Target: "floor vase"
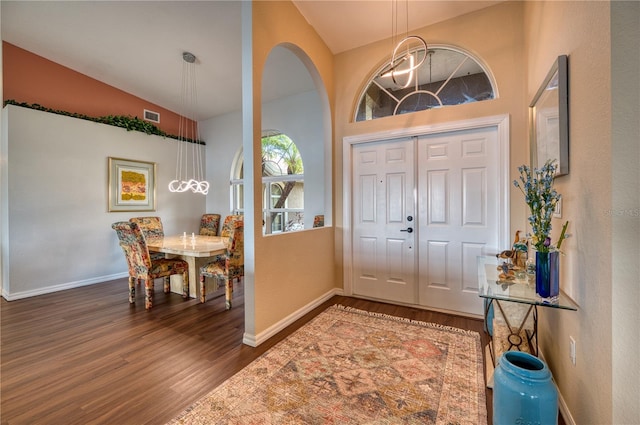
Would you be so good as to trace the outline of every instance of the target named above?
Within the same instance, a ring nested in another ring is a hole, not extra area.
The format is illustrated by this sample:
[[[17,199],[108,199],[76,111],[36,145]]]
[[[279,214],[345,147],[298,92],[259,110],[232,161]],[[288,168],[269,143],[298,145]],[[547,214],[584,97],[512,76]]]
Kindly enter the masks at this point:
[[[494,373],[493,404],[493,421],[494,425],[511,424],[536,424],[557,425],[558,415],[558,392],[552,380],[552,375],[546,364],[541,360],[529,353],[517,351],[507,351],[500,357]]]
[[[540,252],[536,251],[536,271],[535,275],[536,285],[536,294],[542,298],[552,300],[557,299],[559,292],[559,252],[555,251],[551,252]]]

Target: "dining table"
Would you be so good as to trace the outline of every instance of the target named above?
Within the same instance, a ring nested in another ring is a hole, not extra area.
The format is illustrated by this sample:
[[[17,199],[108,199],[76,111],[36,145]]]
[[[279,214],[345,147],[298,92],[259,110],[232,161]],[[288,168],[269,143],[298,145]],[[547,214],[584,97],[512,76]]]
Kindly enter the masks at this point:
[[[218,236],[191,235],[183,234],[182,235],[147,238],[147,247],[150,252],[157,252],[164,253],[167,258],[180,258],[184,260],[188,263],[189,270],[188,274],[189,284],[189,298],[200,298],[199,269],[213,257],[220,254],[224,254],[226,250],[222,237]],[[181,279],[178,275],[172,276],[171,283],[171,291],[182,294],[182,282],[176,280],[174,283],[174,278]]]

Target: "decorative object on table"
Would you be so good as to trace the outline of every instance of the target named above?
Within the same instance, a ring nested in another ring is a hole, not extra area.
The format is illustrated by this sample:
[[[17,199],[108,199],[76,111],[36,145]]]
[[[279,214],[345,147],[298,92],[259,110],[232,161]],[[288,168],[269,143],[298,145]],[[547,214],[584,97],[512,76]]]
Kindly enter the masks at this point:
[[[156,211],[156,195],[155,197],[156,185],[155,177],[156,171],[156,163],[109,157],[108,160],[108,212],[137,211]]]
[[[371,424],[418,424],[437,423],[487,425],[487,417],[481,341],[479,333],[446,326],[363,311],[337,305],[330,307],[180,414],[169,424],[339,424],[348,425]]]
[[[493,400],[493,423],[498,424],[515,424],[519,423],[534,424],[557,424],[558,416],[558,392],[552,380],[552,375],[548,367],[543,361],[528,353],[519,351],[507,351],[500,357],[494,373]]]
[[[536,252],[536,293],[541,297],[553,302],[559,294],[557,255],[551,256],[556,258],[549,259],[549,253],[558,251],[566,235],[567,221],[564,226],[556,247],[551,242],[550,232],[552,228],[551,221],[557,203],[562,197],[553,187],[556,170],[555,160],[548,160],[541,169],[532,169],[525,164],[517,168],[520,173],[519,181],[514,179],[514,186],[518,187],[525,196],[525,201],[529,207],[530,213],[528,220],[532,228],[531,242]]]
[[[515,270],[524,269],[527,258],[528,246],[528,240],[525,238],[521,238],[520,235],[521,231],[517,230],[514,237],[514,241],[512,245],[511,249],[500,252],[496,257],[508,260],[514,266]]]
[[[569,116],[568,105],[568,59],[567,55],[560,55],[555,61],[529,107],[530,139],[532,168],[540,168],[550,160],[556,160],[558,165],[554,172],[556,176],[561,176],[569,173],[569,127],[568,120]]]
[[[175,179],[169,183],[168,188],[170,192],[185,192],[190,189],[193,193],[207,195],[209,188],[209,183],[205,180],[204,169],[204,142],[200,140],[198,123],[199,119],[196,115],[197,108],[196,63],[196,55],[185,51],[182,55],[183,62],[181,92],[180,98],[181,104],[181,110],[179,116],[179,129]]]
[[[116,222],[111,225],[116,232],[127,261],[129,270],[129,300],[131,304],[135,303],[136,284],[144,281],[145,287],[145,309],[151,309],[153,305],[154,285],[154,279],[164,278],[164,293],[170,293],[170,275],[181,274],[183,279],[183,298],[188,298],[189,291],[188,268],[188,262],[178,259],[165,259],[151,260],[144,235],[136,222]]]
[[[513,244],[512,249],[514,253],[514,259],[513,261],[516,268],[523,271],[526,269],[526,262],[528,258],[528,252],[529,246],[527,238],[519,238],[518,235],[520,231],[516,231],[516,239]]]

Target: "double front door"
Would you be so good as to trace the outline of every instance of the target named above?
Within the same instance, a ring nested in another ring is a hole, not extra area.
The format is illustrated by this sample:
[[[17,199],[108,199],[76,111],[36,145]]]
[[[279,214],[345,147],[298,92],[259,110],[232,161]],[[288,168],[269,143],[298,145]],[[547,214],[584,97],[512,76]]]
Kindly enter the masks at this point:
[[[476,257],[497,251],[500,245],[498,228],[501,214],[498,135],[496,126],[354,145],[352,153],[352,230],[353,294],[407,304],[416,304],[432,308],[474,314],[482,314],[482,302],[478,295]]]

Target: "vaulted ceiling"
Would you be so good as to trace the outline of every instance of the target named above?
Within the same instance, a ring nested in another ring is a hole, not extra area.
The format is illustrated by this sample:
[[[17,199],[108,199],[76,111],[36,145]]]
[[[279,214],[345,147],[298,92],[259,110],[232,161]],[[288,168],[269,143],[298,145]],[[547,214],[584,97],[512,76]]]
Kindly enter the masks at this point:
[[[203,120],[241,108],[241,27],[241,1],[14,1],[2,0],[0,4],[2,40],[171,110],[179,111],[183,50],[196,54],[199,119]],[[493,5],[500,1],[363,0],[343,1],[321,0],[295,0],[294,4],[335,54],[391,37],[393,17],[398,17],[398,28],[412,30]],[[268,100],[311,89],[309,79],[277,78],[283,84],[273,84],[265,89],[264,99]],[[269,61],[283,64],[278,73],[288,69],[287,62]],[[281,61],[290,60],[291,55],[284,55]]]

